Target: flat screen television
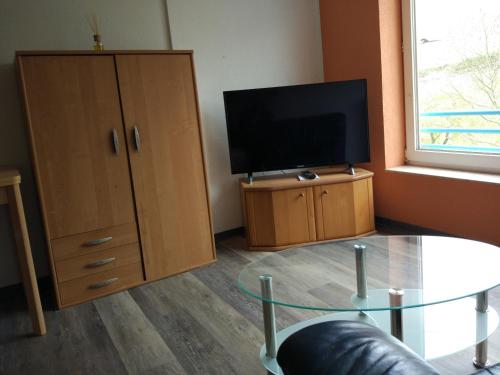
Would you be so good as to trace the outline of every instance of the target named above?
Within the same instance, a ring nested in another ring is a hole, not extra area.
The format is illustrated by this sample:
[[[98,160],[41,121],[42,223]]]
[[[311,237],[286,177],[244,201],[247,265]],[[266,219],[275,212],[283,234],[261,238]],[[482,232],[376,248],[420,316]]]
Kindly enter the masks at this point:
[[[223,92],[231,163],[231,170],[233,174],[334,165],[343,163],[352,164],[370,161],[367,103],[367,84],[365,79],[356,80],[233,91]]]

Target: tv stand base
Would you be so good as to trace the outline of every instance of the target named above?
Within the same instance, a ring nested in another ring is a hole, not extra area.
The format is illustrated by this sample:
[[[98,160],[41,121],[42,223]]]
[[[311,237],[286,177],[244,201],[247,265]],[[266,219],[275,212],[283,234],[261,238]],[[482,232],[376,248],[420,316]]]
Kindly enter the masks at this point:
[[[340,165],[338,169],[318,171],[320,178],[298,181],[296,173],[256,177],[251,185],[245,176],[240,183],[242,204],[244,212],[248,249],[253,250],[274,251],[293,246],[350,237],[354,237],[371,233],[375,230],[372,185],[372,172],[357,168],[354,177],[344,172],[346,165]]]

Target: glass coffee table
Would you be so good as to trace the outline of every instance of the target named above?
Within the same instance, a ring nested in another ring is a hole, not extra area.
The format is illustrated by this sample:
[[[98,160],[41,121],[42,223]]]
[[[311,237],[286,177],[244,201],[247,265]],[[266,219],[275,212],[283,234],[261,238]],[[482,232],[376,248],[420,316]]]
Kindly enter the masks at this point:
[[[500,248],[481,242],[449,237],[427,236],[373,236],[354,240],[337,241],[290,249],[268,255],[246,266],[239,274],[238,285],[243,292],[262,301],[264,322],[265,342],[261,349],[261,359],[264,366],[270,373],[281,374],[276,361],[276,354],[280,344],[293,333],[309,325],[330,320],[360,320],[376,326],[401,340],[424,359],[438,358],[464,349],[476,344],[474,363],[477,367],[487,366],[487,337],[497,328],[499,319],[495,310],[488,306],[488,290],[500,286]],[[292,308],[332,312],[292,325],[276,333],[274,305]]]

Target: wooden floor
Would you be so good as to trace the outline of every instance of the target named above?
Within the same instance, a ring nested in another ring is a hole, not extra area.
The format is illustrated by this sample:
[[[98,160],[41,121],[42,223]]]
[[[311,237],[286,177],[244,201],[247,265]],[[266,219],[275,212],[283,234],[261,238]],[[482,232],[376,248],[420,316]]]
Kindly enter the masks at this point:
[[[31,327],[22,296],[17,288],[0,289],[0,374],[203,374],[265,374],[258,359],[259,348],[263,341],[261,307],[258,302],[243,295],[237,288],[235,281],[240,269],[264,253],[244,252],[244,240],[239,236],[218,243],[218,262],[211,266],[60,311],[46,309],[50,302],[49,287],[43,294],[48,332],[46,337],[33,337],[29,335]],[[444,374],[468,374],[474,371],[471,361],[474,352],[472,347],[459,353],[431,362]],[[301,310],[277,308],[278,329],[318,314]],[[500,361],[500,329],[490,337],[490,359],[494,362]],[[500,289],[490,294],[490,304],[500,310]]]

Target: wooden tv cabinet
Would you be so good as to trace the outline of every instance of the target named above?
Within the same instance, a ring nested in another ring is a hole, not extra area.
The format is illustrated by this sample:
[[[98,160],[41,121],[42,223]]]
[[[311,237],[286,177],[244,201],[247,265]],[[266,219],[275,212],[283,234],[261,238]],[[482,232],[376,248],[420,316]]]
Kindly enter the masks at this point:
[[[274,251],[293,246],[337,239],[355,237],[373,233],[375,230],[372,185],[372,172],[357,167],[354,175],[331,170],[316,171],[320,179],[299,181],[296,174],[292,174],[255,178],[251,184],[245,179],[241,179],[240,184],[245,223],[248,250],[259,250]]]

